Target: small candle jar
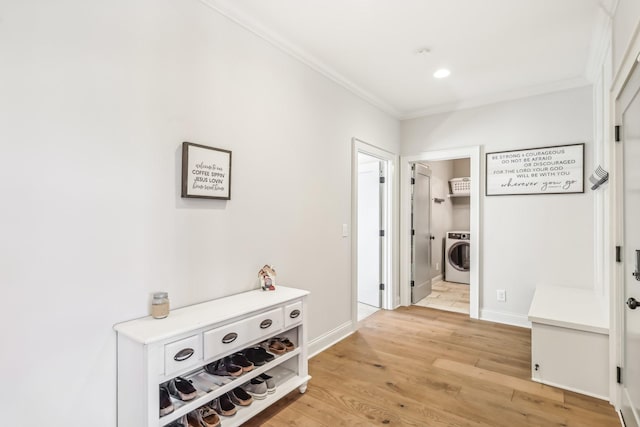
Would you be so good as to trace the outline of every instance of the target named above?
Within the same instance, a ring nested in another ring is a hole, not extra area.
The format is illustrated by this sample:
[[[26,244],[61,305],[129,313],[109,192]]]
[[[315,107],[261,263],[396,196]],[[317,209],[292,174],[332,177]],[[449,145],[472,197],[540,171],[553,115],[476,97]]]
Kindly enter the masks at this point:
[[[153,294],[153,297],[151,309],[151,314],[153,318],[159,319],[166,318],[169,314],[169,301],[167,292],[159,292]]]

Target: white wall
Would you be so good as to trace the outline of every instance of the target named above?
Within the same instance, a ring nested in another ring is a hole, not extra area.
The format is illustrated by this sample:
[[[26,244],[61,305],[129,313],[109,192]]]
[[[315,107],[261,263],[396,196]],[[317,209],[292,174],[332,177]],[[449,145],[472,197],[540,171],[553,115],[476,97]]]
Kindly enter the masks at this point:
[[[397,153],[398,122],[195,0],[144,0],[109,2],[23,0],[0,3],[0,192],[4,197],[0,213],[0,271],[3,299],[0,321],[3,326],[1,361],[4,386],[0,390],[3,425],[78,425],[83,418],[96,426],[115,426],[115,323],[148,314],[149,294],[158,290],[168,290],[173,308],[256,288],[258,269],[267,262],[276,266],[281,284],[310,290],[310,336],[311,340],[351,320],[350,240],[341,236],[342,224],[350,222],[350,140],[355,136]],[[184,140],[233,150],[231,201],[180,199],[180,145]]]
[[[588,188],[584,194],[486,197],[481,200],[483,242],[481,248],[481,316],[524,322],[536,284],[559,285],[591,289],[593,284],[593,196]],[[591,164],[592,136],[592,91],[590,87],[577,89],[410,120],[402,122],[402,155],[411,155],[426,151],[480,145],[488,152],[581,142],[586,142],[586,168]],[[496,301],[496,289],[506,289],[507,301],[502,303]]]
[[[470,230],[470,197],[458,197],[451,199],[452,205],[452,225],[454,230],[466,231]],[[457,159],[453,160],[453,173],[452,178],[466,177],[470,177],[470,159],[466,158],[462,159]]]

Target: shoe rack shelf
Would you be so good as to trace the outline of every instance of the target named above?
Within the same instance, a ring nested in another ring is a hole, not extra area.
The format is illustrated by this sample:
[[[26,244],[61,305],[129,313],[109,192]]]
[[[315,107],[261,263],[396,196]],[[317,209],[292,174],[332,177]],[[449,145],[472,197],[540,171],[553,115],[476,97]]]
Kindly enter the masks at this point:
[[[306,301],[308,292],[292,288],[279,287],[274,291],[251,291],[171,311],[166,319],[143,318],[117,324],[113,327],[117,333],[118,391],[118,427],[163,427],[225,393],[264,373],[271,375],[276,383],[276,392],[261,400],[255,399],[250,406],[240,407],[233,417],[221,417],[223,427],[239,426],[296,388],[303,394],[309,380],[307,360]],[[206,373],[203,366],[275,336],[288,338],[297,346],[294,350],[275,357],[275,359],[238,377],[223,377]],[[198,392],[196,399],[185,402],[173,399],[174,411],[164,416],[159,415],[159,386],[179,376],[190,380]],[[185,359],[184,354],[192,354]]]

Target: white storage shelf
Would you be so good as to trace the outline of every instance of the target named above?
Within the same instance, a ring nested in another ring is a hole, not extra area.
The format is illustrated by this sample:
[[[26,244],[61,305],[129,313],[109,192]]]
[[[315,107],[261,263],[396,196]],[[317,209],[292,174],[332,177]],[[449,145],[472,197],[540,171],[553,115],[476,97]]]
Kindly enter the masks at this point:
[[[608,333],[609,333],[607,312],[603,301],[591,291],[564,287],[537,286],[528,316],[532,324],[532,380],[603,399],[608,399],[608,361]]]
[[[240,425],[285,395],[297,388],[303,393],[310,378],[307,367],[306,310],[306,291],[279,286],[275,291],[251,291],[175,310],[166,319],[143,318],[115,325],[118,343],[118,427],[164,426],[221,395],[265,372],[274,377],[277,391],[263,400],[255,400],[249,407],[239,407],[237,414],[229,418],[223,417],[225,427]],[[238,377],[225,377],[210,375],[203,370],[202,366],[274,336],[286,336],[296,345],[296,349],[279,356],[272,361]],[[191,380],[198,393],[195,399],[185,402],[172,398],[176,410],[162,417],[159,416],[159,386],[179,375]]]

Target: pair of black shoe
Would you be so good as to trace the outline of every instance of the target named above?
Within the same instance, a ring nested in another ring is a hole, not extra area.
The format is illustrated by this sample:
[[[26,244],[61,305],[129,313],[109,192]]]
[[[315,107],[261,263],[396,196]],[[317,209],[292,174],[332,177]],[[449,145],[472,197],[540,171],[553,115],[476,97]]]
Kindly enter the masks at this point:
[[[236,388],[218,397],[209,403],[208,406],[214,410],[219,414],[227,417],[235,415],[237,411],[237,406],[247,406],[253,403],[253,397],[241,387],[236,387]]]
[[[204,370],[212,375],[225,376],[240,376],[245,372],[249,372],[256,366],[261,366],[268,362],[274,360],[274,356],[266,351],[265,349],[259,346],[255,346],[233,354],[211,363],[204,366]]]
[[[159,393],[160,416],[166,415],[174,411],[174,407],[170,397],[170,395],[182,401],[188,401],[194,399],[197,395],[197,391],[190,381],[180,377],[176,377],[165,384],[160,386]]]
[[[204,366],[204,370],[209,374],[221,376],[240,376],[245,372],[249,372],[254,368],[254,364],[241,353],[235,353],[234,355],[228,356]]]
[[[267,352],[263,347],[259,346],[255,346],[243,350],[242,353],[244,356],[256,366],[261,366],[265,364],[274,360],[275,356]]]

